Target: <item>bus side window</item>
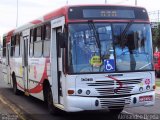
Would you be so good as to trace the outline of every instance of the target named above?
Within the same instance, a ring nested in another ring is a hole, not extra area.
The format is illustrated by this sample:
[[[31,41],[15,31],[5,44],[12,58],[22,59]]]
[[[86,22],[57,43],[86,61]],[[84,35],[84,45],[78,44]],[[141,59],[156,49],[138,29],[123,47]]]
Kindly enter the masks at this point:
[[[34,42],[34,57],[41,57],[42,55],[42,27],[40,26],[41,27],[37,27],[36,30],[35,38],[36,38]]]
[[[41,41],[42,39],[42,27],[38,27],[36,30],[36,41]]]
[[[12,36],[11,39],[11,50],[10,55],[12,58],[15,54],[15,36]]]
[[[20,53],[19,51],[21,57],[22,55],[22,39],[23,41],[22,33],[20,33],[20,44],[19,42],[20,46],[19,44],[20,49],[19,47]]]
[[[49,24],[45,24],[47,25],[44,25],[43,29],[44,27],[44,32],[43,36],[44,34],[44,39],[43,52],[43,56],[45,57],[49,57],[50,55],[50,41],[51,37],[50,39],[51,33],[51,25]]]
[[[15,37],[15,57],[19,57],[20,53],[20,35],[18,33]]]
[[[6,37],[3,37],[3,57],[6,57]]]
[[[31,29],[30,32],[30,43],[29,56],[32,57],[33,57],[34,51],[33,52],[34,48],[33,50],[34,46],[34,43],[33,45],[34,39],[34,29]]]

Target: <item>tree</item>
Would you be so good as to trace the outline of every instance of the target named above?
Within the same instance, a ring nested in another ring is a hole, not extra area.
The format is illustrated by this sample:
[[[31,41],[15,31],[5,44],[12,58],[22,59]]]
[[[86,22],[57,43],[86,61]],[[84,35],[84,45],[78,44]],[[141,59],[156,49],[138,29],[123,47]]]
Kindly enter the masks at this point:
[[[157,46],[158,50],[160,50],[160,25],[159,23],[158,28],[152,28],[152,33],[153,45],[154,51]]]

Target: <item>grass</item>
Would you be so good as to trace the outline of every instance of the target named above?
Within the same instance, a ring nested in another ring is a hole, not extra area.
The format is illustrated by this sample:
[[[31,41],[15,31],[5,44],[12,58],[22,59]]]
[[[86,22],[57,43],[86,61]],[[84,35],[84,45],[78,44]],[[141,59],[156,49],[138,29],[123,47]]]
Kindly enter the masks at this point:
[[[160,87],[160,81],[156,81],[156,86],[159,87]]]

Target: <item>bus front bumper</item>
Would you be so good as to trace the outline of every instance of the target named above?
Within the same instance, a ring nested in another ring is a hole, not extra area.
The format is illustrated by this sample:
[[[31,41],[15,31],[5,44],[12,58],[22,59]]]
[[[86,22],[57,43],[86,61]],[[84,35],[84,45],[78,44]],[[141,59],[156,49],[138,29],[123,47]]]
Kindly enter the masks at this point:
[[[151,91],[149,92],[138,94],[133,95],[126,97],[114,97],[110,98],[108,97],[91,97],[73,96],[67,96],[67,99],[66,103],[67,103],[65,108],[66,108],[65,110],[69,112],[75,112],[87,110],[106,110],[120,108],[134,107],[143,106],[150,106],[154,105],[155,101],[155,91]]]

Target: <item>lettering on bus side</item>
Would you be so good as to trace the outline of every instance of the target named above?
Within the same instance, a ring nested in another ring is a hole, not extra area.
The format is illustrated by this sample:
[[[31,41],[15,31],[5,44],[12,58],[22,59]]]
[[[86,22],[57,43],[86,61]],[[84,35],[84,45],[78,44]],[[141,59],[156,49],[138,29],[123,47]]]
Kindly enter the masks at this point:
[[[93,78],[81,78],[81,81],[93,81]]]

